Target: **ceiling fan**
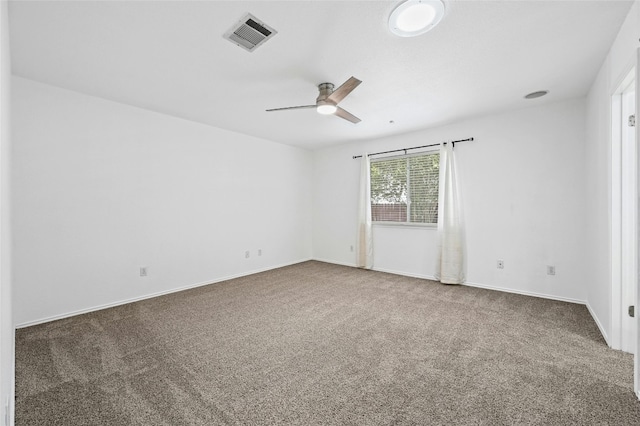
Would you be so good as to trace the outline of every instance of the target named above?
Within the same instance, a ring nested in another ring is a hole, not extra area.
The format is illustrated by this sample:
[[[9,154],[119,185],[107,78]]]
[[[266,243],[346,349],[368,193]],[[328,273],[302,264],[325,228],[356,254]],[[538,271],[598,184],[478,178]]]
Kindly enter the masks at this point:
[[[318,85],[319,94],[314,105],[308,105],[269,109],[265,110],[268,112],[296,109],[306,109],[315,108],[319,114],[334,115],[344,119],[353,123],[357,123],[361,121],[360,119],[347,111],[337,106],[343,99],[361,83],[361,81],[352,76],[334,91],[334,85],[331,83],[322,83]]]

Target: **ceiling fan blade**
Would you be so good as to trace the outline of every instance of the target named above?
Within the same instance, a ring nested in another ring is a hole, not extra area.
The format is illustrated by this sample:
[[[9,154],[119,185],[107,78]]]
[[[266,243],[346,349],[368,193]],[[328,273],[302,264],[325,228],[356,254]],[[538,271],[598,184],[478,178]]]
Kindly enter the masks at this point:
[[[339,107],[337,107],[337,109],[334,115],[356,124],[360,122],[362,120],[345,110]]]
[[[294,109],[302,109],[317,108],[317,106],[315,105],[304,105],[302,106],[296,106],[279,108],[269,109],[265,110],[268,112],[275,111],[289,110]]]
[[[337,104],[341,101],[362,82],[356,78],[352,76],[344,83],[333,92],[327,99],[328,99]]]

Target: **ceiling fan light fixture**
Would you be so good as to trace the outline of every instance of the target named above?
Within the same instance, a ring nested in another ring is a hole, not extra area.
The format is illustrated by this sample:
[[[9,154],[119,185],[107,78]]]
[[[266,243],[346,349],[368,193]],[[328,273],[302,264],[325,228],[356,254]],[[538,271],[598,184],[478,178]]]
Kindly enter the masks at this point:
[[[445,6],[443,0],[405,0],[394,9],[391,14],[388,22],[390,31],[396,35],[403,37],[414,37],[426,33],[437,25],[443,18],[445,11]]]
[[[321,104],[317,106],[317,111],[319,114],[328,115],[334,114],[337,110],[337,106],[327,103],[325,104]]]

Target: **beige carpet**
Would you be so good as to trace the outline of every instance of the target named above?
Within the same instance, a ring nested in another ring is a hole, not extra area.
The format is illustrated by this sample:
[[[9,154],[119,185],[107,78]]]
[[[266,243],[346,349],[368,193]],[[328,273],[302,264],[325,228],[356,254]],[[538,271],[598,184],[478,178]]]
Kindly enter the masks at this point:
[[[429,281],[314,262],[305,263],[20,330],[16,337],[16,425],[429,425],[596,424],[625,425],[640,424],[640,405],[632,391],[632,356],[607,348],[585,306],[460,286],[445,286]]]

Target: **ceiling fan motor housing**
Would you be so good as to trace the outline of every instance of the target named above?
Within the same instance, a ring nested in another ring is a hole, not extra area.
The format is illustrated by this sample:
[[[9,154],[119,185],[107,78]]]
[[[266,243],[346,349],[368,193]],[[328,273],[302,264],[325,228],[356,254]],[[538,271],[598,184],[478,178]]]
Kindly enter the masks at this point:
[[[334,85],[331,83],[322,83],[318,85],[319,94],[316,100],[316,105],[326,105],[324,104],[336,105],[335,103],[326,99],[333,93]]]

